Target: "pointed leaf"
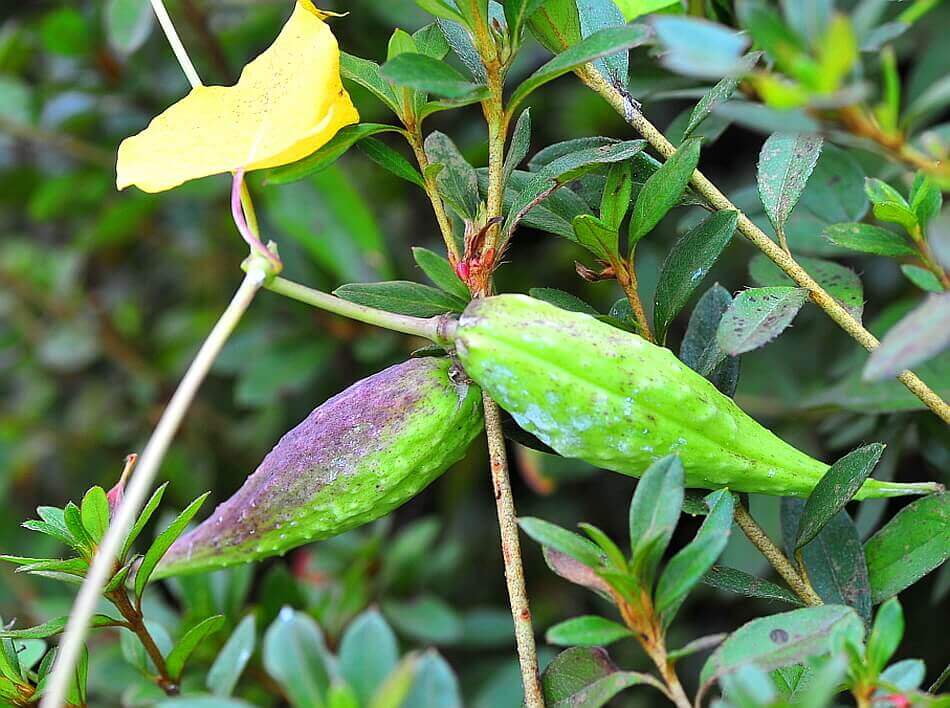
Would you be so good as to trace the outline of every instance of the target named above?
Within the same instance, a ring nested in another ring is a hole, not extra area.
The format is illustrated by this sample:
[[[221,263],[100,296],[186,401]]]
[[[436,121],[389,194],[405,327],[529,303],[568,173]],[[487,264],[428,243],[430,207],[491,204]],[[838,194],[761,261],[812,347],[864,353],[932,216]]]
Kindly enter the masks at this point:
[[[820,135],[785,134],[775,133],[767,139],[760,152],[758,167],[758,187],[760,198],[768,216],[777,231],[784,231],[785,223],[802,194],[820,155],[823,141]]]
[[[263,665],[266,670],[283,688],[291,704],[296,708],[323,708],[326,704],[323,699],[330,685],[329,657],[321,631],[314,620],[308,615],[285,606],[267,630],[263,642]]]
[[[688,139],[682,143],[674,154],[668,158],[658,170],[648,178],[641,189],[633,208],[630,222],[629,239],[631,251],[641,238],[651,231],[656,225],[677,202],[686,188],[698,162],[700,150],[700,141],[696,139]]]
[[[62,616],[37,626],[21,629],[0,629],[0,637],[12,639],[44,639],[59,634],[64,630],[69,618],[68,616]],[[88,625],[92,628],[113,627],[121,627],[126,626],[126,621],[100,614],[95,614]]]
[[[538,518],[524,517],[519,519],[519,526],[526,534],[541,545],[565,554],[592,568],[600,568],[603,564],[603,554],[595,544],[579,535]]]
[[[188,525],[210,493],[208,492],[195,499],[166,529],[159,534],[146,553],[136,573],[134,584],[136,597],[141,597],[152,573],[162,558],[177,538],[184,533]]]
[[[601,648],[574,647],[561,652],[545,669],[541,678],[545,704],[549,708],[599,708],[607,704],[615,696],[631,686],[643,683],[658,687],[657,681],[648,675],[632,672],[620,671],[614,664],[605,650]]]
[[[172,650],[166,658],[167,669],[171,677],[177,680],[181,675],[188,659],[197,647],[211,634],[217,631],[223,626],[225,619],[223,615],[215,615],[205,619],[187,631],[176,646]]]
[[[683,134],[683,139],[688,138],[696,129],[712,112],[716,106],[728,100],[735,91],[744,75],[750,71],[762,56],[762,52],[750,52],[740,61],[734,73],[722,79],[705,94],[696,105],[691,113]]]
[[[103,487],[95,486],[88,490],[82,501],[81,510],[82,521],[85,529],[95,543],[100,543],[110,523],[110,511],[107,497]]]
[[[470,164],[465,160],[452,140],[445,133],[433,132],[425,139],[425,152],[431,163],[445,165],[436,177],[439,192],[458,214],[462,218],[474,220],[478,211],[479,199],[477,174]]]
[[[754,576],[737,569],[725,566],[715,565],[706,574],[702,580],[705,584],[718,589],[747,597],[775,601],[779,601],[798,606],[803,604],[799,598],[790,591],[769,581]]]
[[[621,639],[634,636],[630,630],[622,625],[599,616],[589,615],[570,619],[560,623],[548,629],[545,636],[547,643],[564,646],[583,646],[587,647],[606,646]]]
[[[395,668],[399,659],[399,651],[396,636],[377,609],[369,609],[352,620],[343,634],[338,651],[339,669],[342,676],[354,690],[362,705],[368,705],[371,698],[387,677]]]
[[[449,64],[423,54],[409,52],[400,54],[386,62],[380,69],[380,76],[398,85],[448,98],[460,98],[478,89],[479,85],[463,75]]]
[[[206,686],[214,694],[220,696],[227,696],[231,695],[253,653],[256,641],[256,623],[254,614],[248,614],[237,626],[220,651],[209,669],[206,679]]]
[[[402,705],[417,708],[462,708],[462,699],[457,677],[451,667],[437,651],[430,649],[423,654],[419,659],[416,666],[416,675],[409,693]]]
[[[367,138],[358,143],[358,149],[377,164],[396,176],[419,187],[424,189],[424,182],[421,175],[409,161],[399,153],[380,140],[373,138]]]
[[[783,287],[750,288],[738,294],[721,320],[717,334],[717,342],[724,351],[734,356],[761,347],[774,339],[789,325],[803,305],[808,296],[808,291],[803,288]]]
[[[655,462],[646,470],[637,484],[629,511],[629,528],[631,552],[631,567],[644,587],[651,588],[658,564],[668,546],[679,519],[684,493],[684,469],[681,461],[676,455],[669,455]]]
[[[160,504],[169,482],[165,482],[157,488],[150,498],[137,518],[124,542],[120,558],[126,558],[133,544]]]
[[[950,345],[950,292],[928,295],[922,304],[916,308],[888,331],[877,349],[872,352],[863,371],[863,379],[872,381],[892,377],[907,369],[927,360],[946,350]]]
[[[863,288],[859,277],[854,271],[837,263],[817,258],[800,257],[796,260],[817,282],[858,320],[862,318],[864,305]],[[764,286],[794,286],[795,282],[763,254],[758,254],[750,261],[749,268],[750,275],[757,284]]]
[[[575,218],[572,223],[575,236],[577,242],[601,260],[609,261],[617,258],[619,236],[617,230],[591,214],[584,214]]]
[[[732,298],[728,291],[716,283],[700,299],[691,314],[685,335],[682,341],[679,356],[683,362],[712,382],[721,392],[731,397],[735,392],[739,374],[739,358],[728,356],[718,344],[717,333],[720,321],[732,302]]]
[[[394,113],[399,115],[401,109],[390,84],[381,77],[379,65],[372,61],[341,52],[340,59],[340,68],[342,77],[359,85],[373,94]]]
[[[561,290],[550,288],[532,288],[528,290],[531,297],[548,302],[568,311],[585,313],[594,316],[599,316],[600,313],[590,305],[576,296]]]
[[[448,260],[428,249],[420,247],[413,247],[412,252],[416,262],[433,284],[437,286],[445,292],[466,302],[471,297],[467,287],[462,282],[457,275]]]
[[[356,303],[396,313],[420,317],[429,317],[450,312],[463,312],[466,302],[433,287],[407,281],[390,281],[392,282],[346,284],[333,291],[334,295]]]
[[[917,256],[917,252],[902,236],[890,230],[862,223],[841,223],[828,226],[823,233],[824,237],[836,245],[860,252],[893,257]]]
[[[904,620],[902,608],[897,598],[893,597],[882,604],[878,610],[867,642],[866,657],[866,662],[873,671],[878,672],[882,671],[896,651],[904,635]]]
[[[613,230],[617,231],[630,208],[633,185],[631,166],[629,162],[622,162],[613,164],[608,172],[607,179],[602,196],[600,210],[600,219]]]

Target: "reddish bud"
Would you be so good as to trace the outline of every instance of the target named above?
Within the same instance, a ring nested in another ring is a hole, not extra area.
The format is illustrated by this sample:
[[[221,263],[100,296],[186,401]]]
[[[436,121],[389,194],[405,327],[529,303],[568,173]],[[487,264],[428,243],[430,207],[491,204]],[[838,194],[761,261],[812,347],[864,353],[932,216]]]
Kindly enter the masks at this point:
[[[455,272],[463,282],[467,282],[471,274],[470,267],[467,261],[462,261],[457,263],[455,267]]]
[[[908,698],[900,694],[891,694],[882,698],[881,700],[886,701],[895,708],[910,708],[911,704]]]
[[[114,516],[117,508],[121,504],[124,494],[126,482],[137,462],[138,457],[134,452],[125,458],[125,466],[118,482],[111,488],[107,494],[107,499],[110,511],[110,516]]]

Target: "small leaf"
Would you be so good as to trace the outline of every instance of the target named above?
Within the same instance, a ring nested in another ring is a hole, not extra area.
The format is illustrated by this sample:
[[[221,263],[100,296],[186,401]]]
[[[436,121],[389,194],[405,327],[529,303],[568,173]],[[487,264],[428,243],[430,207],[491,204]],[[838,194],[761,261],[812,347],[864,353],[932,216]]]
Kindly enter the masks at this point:
[[[803,604],[799,598],[790,591],[771,582],[730,567],[715,565],[703,576],[702,582],[715,588],[747,597],[773,601],[779,601],[798,606]]]
[[[187,526],[198,511],[210,492],[208,492],[195,499],[166,529],[159,534],[144,556],[135,576],[134,586],[136,597],[141,597],[152,573],[162,558],[177,538],[185,531]]]
[[[950,556],[950,494],[944,492],[922,498],[904,507],[882,528],[867,541],[865,548],[872,600],[876,604],[896,595],[945,562]]]
[[[837,263],[817,258],[799,257],[798,262],[817,282],[858,320],[862,318],[864,305],[863,288],[859,277],[854,271]],[[764,286],[794,286],[795,282],[763,254],[758,254],[750,261],[749,268],[750,275],[757,284]]]
[[[627,688],[642,683],[649,684],[663,691],[654,677],[644,674],[622,671],[616,667],[605,650],[601,648],[574,647],[564,651],[554,658],[544,671],[541,680],[546,708],[599,708],[607,704],[615,696]]]
[[[419,317],[429,317],[450,312],[463,312],[466,302],[432,287],[408,281],[392,281],[377,283],[359,283],[345,284],[334,291],[335,295],[349,301],[391,312]]]
[[[509,29],[510,35],[516,43],[520,41],[522,30],[530,18],[545,4],[546,0],[508,0],[504,5],[505,16]]]
[[[767,139],[760,152],[758,167],[758,190],[763,205],[776,231],[783,232],[786,221],[800,198],[819,158],[823,142],[821,135],[784,134],[775,133]]]
[[[683,75],[717,79],[734,73],[739,69],[742,55],[750,41],[745,35],[719,24],[692,17],[668,15],[657,15],[650,18],[650,22],[664,51],[660,62],[669,70]]]
[[[436,17],[447,19],[462,25],[465,25],[465,19],[453,5],[443,0],[416,0],[416,4],[421,8]]]
[[[237,626],[220,651],[209,669],[206,679],[206,686],[214,695],[230,697],[254,651],[256,640],[256,623],[254,614],[248,614]]]
[[[519,526],[526,534],[541,545],[565,554],[592,568],[600,568],[603,564],[603,554],[595,544],[577,534],[538,518],[524,517],[519,519]]]
[[[934,180],[921,171],[915,175],[909,198],[910,206],[916,217],[921,229],[925,229],[930,221],[939,214],[943,203],[941,190]]]
[[[816,537],[826,523],[850,501],[870,475],[883,453],[885,446],[879,443],[874,443],[854,450],[836,461],[821,478],[807,499],[800,519],[795,546],[796,550],[807,544]]]
[[[23,629],[0,629],[0,637],[12,639],[45,639],[60,634],[64,629],[70,617],[63,616],[36,626]],[[95,614],[88,625],[92,628],[113,627],[126,627],[126,621],[99,614]]]
[[[630,162],[619,162],[612,165],[608,173],[601,200],[600,213],[601,220],[613,230],[617,232],[630,207],[633,184]]]
[[[149,5],[138,0],[108,0],[104,11],[105,25],[110,46],[118,53],[126,56],[130,55],[140,48],[147,40],[154,25],[154,14],[152,9]]]
[[[804,304],[808,296],[808,292],[805,288],[784,287],[749,288],[738,294],[721,320],[717,334],[717,342],[724,351],[734,356],[761,347],[776,338],[791,322]]]
[[[657,340],[664,342],[668,328],[676,316],[685,306],[693,292],[706,276],[729,242],[736,227],[738,216],[736,210],[716,211],[677,241],[671,250],[661,269],[655,297],[654,320]]]
[[[460,98],[478,89],[479,85],[461,74],[449,64],[422,54],[412,52],[399,54],[385,63],[380,69],[380,76],[398,85],[449,98]]]
[[[681,346],[679,357],[688,366],[712,382],[721,392],[731,397],[735,392],[739,374],[739,358],[727,355],[718,344],[717,333],[720,321],[732,302],[732,298],[728,291],[716,283],[702,296],[691,314]]]
[[[95,486],[88,490],[82,501],[81,508],[82,523],[86,531],[95,543],[99,543],[107,531],[110,520],[110,513],[108,500],[103,487]]]
[[[165,482],[157,488],[150,498],[137,518],[124,542],[120,558],[127,558],[132,546],[160,504],[169,482]]]
[[[589,523],[581,522],[578,525],[598,546],[603,552],[609,564],[619,571],[623,571],[627,570],[627,563],[623,553],[620,549],[607,535],[603,530]]]
[[[421,175],[406,158],[380,140],[373,138],[367,138],[358,143],[358,147],[363,153],[377,164],[396,176],[419,187],[424,189],[424,182]]]
[[[944,292],[944,288],[940,281],[932,271],[921,267],[909,264],[903,264],[900,267],[903,274],[916,286],[922,290],[933,293],[940,293]]]
[[[462,699],[457,677],[451,667],[437,651],[431,649],[422,654],[416,664],[415,678],[409,693],[401,705],[416,708],[462,708]]]
[[[823,232],[824,237],[836,245],[860,252],[893,257],[916,256],[917,252],[902,236],[886,229],[862,223],[842,223],[829,226]]]
[[[674,662],[699,652],[715,648],[725,640],[728,636],[725,632],[720,634],[708,635],[694,640],[679,649],[670,651],[667,656],[668,660]]]
[[[551,303],[562,309],[573,312],[578,312],[598,317],[600,313],[590,305],[576,296],[561,290],[550,288],[532,288],[528,291],[531,297]]]
[[[950,347],[950,292],[928,295],[924,302],[912,311],[887,332],[877,349],[872,352],[863,371],[863,379],[873,381],[891,377],[933,357]]]
[[[194,626],[185,633],[179,642],[166,657],[166,663],[169,676],[176,680],[180,678],[188,659],[194,651],[209,635],[217,631],[223,626],[225,619],[223,615],[214,615],[203,620]]]
[[[465,160],[452,140],[445,133],[433,132],[425,139],[425,152],[431,163],[445,166],[436,176],[439,192],[458,214],[462,218],[472,220],[476,218],[479,205],[479,198],[477,174],[470,164]]]
[[[412,247],[413,258],[430,280],[435,285],[448,294],[466,302],[471,297],[467,288],[455,272],[448,260],[428,249],[420,247]]]
[[[762,56],[762,52],[751,52],[741,60],[734,73],[722,79],[703,96],[691,112],[688,122],[683,132],[683,139],[687,139],[712,112],[716,106],[728,100],[735,91],[744,75],[750,71]]]
[[[399,657],[398,645],[395,635],[380,613],[375,609],[369,609],[352,620],[343,634],[338,651],[339,670],[342,676],[353,689],[361,705],[369,705],[370,699],[388,676],[396,667]]]
[[[69,502],[64,508],[64,521],[69,533],[76,541],[80,547],[88,551],[95,545],[89,534],[86,530],[82,520],[82,516],[80,508],[74,502]]]
[[[655,600],[656,610],[662,621],[664,627],[668,627],[685,598],[692,589],[706,574],[721,554],[730,536],[733,519],[734,498],[727,488],[711,493],[707,499],[709,511],[694,540],[671,558],[658,581]]]
[[[644,43],[650,34],[646,27],[639,25],[624,25],[615,27],[608,27],[595,32],[578,43],[559,53],[520,84],[512,94],[509,100],[508,109],[513,110],[532,92],[544,84],[572,71],[578,67],[600,58],[626,50]]]
[[[867,642],[866,661],[869,667],[876,673],[881,672],[898,648],[904,633],[904,618],[901,606],[897,598],[892,597],[881,605],[878,610]]]
[[[545,637],[547,643],[564,646],[582,646],[586,647],[605,646],[622,639],[634,636],[632,632],[622,625],[599,616],[589,615],[569,619],[554,626],[547,630]]]
[[[698,163],[700,148],[700,140],[690,139],[683,142],[676,151],[644,184],[633,207],[629,231],[629,239],[631,252],[639,240],[653,229],[656,225],[677,202],[687,186]]]
[[[507,154],[505,156],[503,173],[505,183],[509,179],[512,173],[525,158],[530,148],[531,132],[531,126],[530,109],[525,109],[520,115],[515,125]]]
[[[321,631],[315,621],[309,616],[286,605],[265,633],[263,644],[263,664],[265,669],[283,688],[291,704],[296,708],[322,708],[326,705],[324,699],[330,684],[329,657]]]
[[[629,534],[631,550],[631,570],[645,588],[652,588],[656,570],[678,524],[684,493],[684,470],[681,460],[676,455],[669,455],[655,462],[646,470],[637,484],[629,510]]]
[[[679,4],[678,0],[614,0],[615,4],[620,8],[623,13],[625,19],[629,22],[643,15],[649,14],[666,8],[675,4]]]
[[[437,597],[429,595],[422,595],[407,601],[388,600],[384,601],[382,607],[386,617],[396,630],[402,634],[422,642],[432,644],[448,644],[457,642],[461,639],[464,628],[461,618],[457,612],[444,601]]]
[[[380,66],[372,61],[341,52],[340,57],[340,68],[342,77],[359,85],[373,94],[394,113],[400,115],[401,108],[390,84],[383,79],[380,74]]]
[[[583,214],[578,216],[573,220],[572,225],[576,241],[599,259],[607,261],[617,258],[619,237],[617,230],[591,214]]]
[[[593,569],[568,555],[547,547],[543,547],[543,555],[549,568],[560,577],[570,582],[592,590],[608,598],[610,597],[610,587],[604,580],[597,575]]]

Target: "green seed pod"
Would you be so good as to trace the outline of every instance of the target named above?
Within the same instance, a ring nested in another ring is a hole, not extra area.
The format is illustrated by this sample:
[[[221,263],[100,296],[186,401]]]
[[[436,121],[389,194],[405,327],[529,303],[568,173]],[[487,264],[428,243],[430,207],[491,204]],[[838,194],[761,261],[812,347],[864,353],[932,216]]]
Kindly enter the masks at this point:
[[[308,542],[328,538],[379,518],[413,497],[464,455],[471,441],[484,428],[479,388],[458,380],[459,370],[448,358],[417,358],[389,368],[354,384],[313,411],[304,421],[286,434],[235,494],[217,508],[209,518],[174,543],[156,571],[157,578],[209,570],[279,554]]]
[[[586,315],[564,310],[544,302],[521,295],[502,295],[472,302],[460,318],[454,334],[458,357],[467,373],[524,428],[562,455],[632,476],[639,476],[652,462],[673,452],[681,456],[688,486],[714,489],[726,487],[738,492],[806,497],[829,466],[790,446],[743,412],[733,401],[676,358],[672,352]],[[868,480],[857,494],[858,499],[932,492],[938,484],[901,484]]]

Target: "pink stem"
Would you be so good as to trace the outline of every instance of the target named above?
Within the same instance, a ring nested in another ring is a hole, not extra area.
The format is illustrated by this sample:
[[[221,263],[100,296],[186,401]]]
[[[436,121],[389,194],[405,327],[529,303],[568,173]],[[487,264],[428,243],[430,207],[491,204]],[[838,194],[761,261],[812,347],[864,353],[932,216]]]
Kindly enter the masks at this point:
[[[231,194],[231,209],[233,219],[242,237],[251,248],[258,251],[276,265],[280,264],[279,260],[252,231],[248,225],[241,198],[245,171],[243,167],[234,172]]]

